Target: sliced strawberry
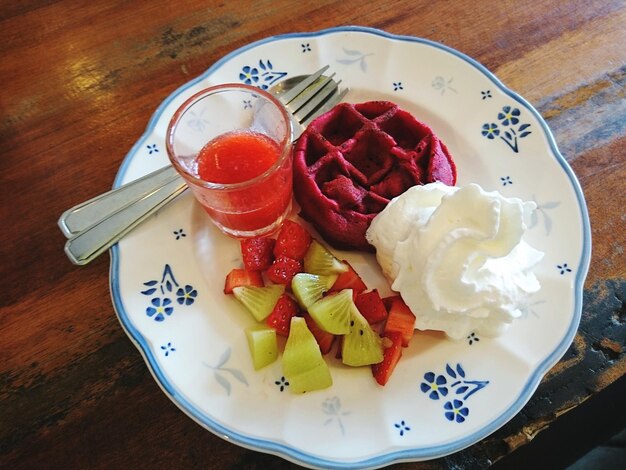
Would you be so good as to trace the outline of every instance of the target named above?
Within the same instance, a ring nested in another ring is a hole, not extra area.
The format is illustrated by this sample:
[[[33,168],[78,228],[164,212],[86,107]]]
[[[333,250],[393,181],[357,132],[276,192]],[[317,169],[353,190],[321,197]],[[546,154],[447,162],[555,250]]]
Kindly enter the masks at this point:
[[[276,257],[283,256],[298,260],[302,260],[306,253],[311,242],[312,238],[309,232],[303,227],[294,221],[286,220],[282,226],[277,237],[274,249],[274,254]]]
[[[346,272],[340,273],[337,279],[332,287],[329,291],[339,291],[345,289],[352,289],[355,294],[356,295],[366,290],[367,286],[356,272],[352,267],[346,260],[341,261],[348,266],[348,270]]]
[[[281,295],[276,304],[276,305],[266,320],[267,324],[275,329],[277,334],[288,337],[289,333],[291,318],[299,313],[299,308],[297,302],[286,293]]]
[[[377,364],[372,364],[372,373],[376,381],[383,386],[387,383],[397,364],[402,354],[402,349],[403,339],[401,334],[397,332],[391,332],[383,340],[383,344],[391,343],[390,345],[384,348],[383,355],[383,361]]]
[[[225,281],[224,294],[233,294],[233,288],[241,286],[251,286],[264,287],[263,277],[259,271],[250,271],[245,269],[235,268],[228,273]]]
[[[410,340],[414,334],[415,322],[416,317],[405,303],[400,296],[394,296],[383,300],[388,309],[388,315],[384,330],[384,335],[387,336],[392,333],[400,333],[402,337],[402,344],[404,347],[408,346]]]
[[[384,320],[387,318],[387,310],[377,290],[375,289],[371,291],[359,293],[355,299],[355,304],[360,312],[367,320],[370,324],[374,324]]]
[[[266,274],[269,280],[277,284],[290,285],[293,278],[298,273],[303,271],[303,262],[286,256],[278,256],[266,272]]]
[[[306,312],[303,316],[306,322],[309,329],[314,336],[320,348],[321,354],[327,354],[331,350],[335,335],[334,335],[323,330],[319,327],[311,316]]]
[[[270,267],[274,259],[273,250],[275,245],[275,241],[273,238],[263,237],[254,237],[252,238],[242,239],[240,243],[243,263],[245,268],[248,270],[264,270]]]

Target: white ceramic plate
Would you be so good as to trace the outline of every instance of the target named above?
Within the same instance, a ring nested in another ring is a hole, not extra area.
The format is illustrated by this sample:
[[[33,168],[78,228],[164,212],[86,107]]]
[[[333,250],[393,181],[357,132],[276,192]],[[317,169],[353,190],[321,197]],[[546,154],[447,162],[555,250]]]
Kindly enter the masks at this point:
[[[115,309],[124,328],[142,354],[159,385],[175,404],[205,428],[233,443],[277,455],[306,466],[345,468],[379,467],[398,461],[431,459],[458,451],[484,438],[512,418],[530,398],[544,374],[567,350],[578,328],[582,301],[582,285],[588,269],[591,243],[587,210],[578,182],[558,150],[546,124],[530,103],[506,88],[480,64],[451,48],[418,38],[396,36],[368,28],[350,27],[268,38],[237,50],[214,64],[206,73],[178,89],[157,109],[144,134],[125,159],[115,182],[116,187],[166,164],[164,134],[168,120],[179,104],[198,89],[222,82],[246,82],[267,88],[278,80],[315,71],[327,63],[351,90],[345,100],[355,102],[379,99],[393,100],[432,127],[448,146],[458,166],[458,185],[475,182],[490,190],[536,202],[538,207],[526,240],[546,254],[537,271],[542,286],[525,315],[501,337],[492,339],[472,335],[455,343],[436,334],[417,333],[386,387],[377,386],[368,368],[350,369],[330,360],[334,385],[326,390],[300,395],[292,394],[282,375],[280,361],[256,373],[252,367],[243,330],[254,321],[233,298],[222,293],[226,273],[240,263],[238,243],[215,230],[189,194],[185,194],[112,248],[111,287]],[[348,259],[369,285],[390,293],[371,255],[337,252],[338,256]]]

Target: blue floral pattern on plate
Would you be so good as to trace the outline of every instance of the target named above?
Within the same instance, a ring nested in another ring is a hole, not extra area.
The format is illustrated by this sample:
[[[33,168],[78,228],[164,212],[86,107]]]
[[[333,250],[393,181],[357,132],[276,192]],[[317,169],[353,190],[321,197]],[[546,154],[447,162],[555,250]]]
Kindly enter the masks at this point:
[[[498,138],[505,142],[512,151],[519,154],[519,140],[526,137],[531,134],[530,128],[530,124],[524,123],[520,123],[521,110],[518,108],[507,105],[501,108],[503,109],[497,115],[497,119],[499,120],[499,124],[493,122],[482,124],[482,135],[491,140]]]
[[[248,85],[254,85],[264,90],[266,90],[279,80],[285,77],[288,73],[275,71],[273,64],[270,60],[259,60],[257,65],[252,66],[248,65],[244,66],[239,74],[239,80]]]
[[[239,256],[236,241],[220,237],[200,223],[201,217],[193,211],[190,194],[183,195],[112,249],[111,286],[114,304],[124,330],[140,349],[157,382],[179,407],[204,427],[236,444],[279,455],[308,467],[355,469],[384,466],[400,460],[425,460],[449,454],[484,438],[515,415],[531,396],[542,377],[570,346],[580,318],[582,285],[589,265],[590,231],[584,199],[572,171],[558,151],[548,127],[536,110],[473,60],[441,44],[360,27],[346,27],[317,32],[272,37],[238,49],[216,63],[201,76],[176,90],[157,110],[146,131],[123,162],[114,186],[152,171],[156,162],[168,160],[162,150],[149,156],[150,149],[164,149],[164,129],[176,105],[194,91],[218,82],[249,82],[264,89],[291,75],[308,73],[327,63],[351,90],[347,102],[382,95],[402,97],[403,104],[440,117],[432,122],[455,155],[475,154],[471,162],[457,156],[461,180],[507,191],[507,195],[538,202],[529,236],[548,256],[539,268],[541,279],[550,278],[552,287],[527,307],[524,328],[511,327],[508,333],[519,344],[529,344],[529,354],[508,354],[507,341],[492,341],[474,336],[458,343],[426,335],[428,347],[417,341],[408,348],[389,383],[381,388],[372,379],[370,370],[350,371],[332,365],[333,388],[295,396],[281,376],[279,363],[254,372],[241,330],[252,322],[222,290],[225,274]],[[368,255],[348,253],[347,260],[374,281],[371,287],[389,288]],[[414,74],[415,63],[427,64],[433,75]],[[501,392],[494,384],[504,381],[514,397]],[[201,130],[206,124],[201,114],[196,115],[195,128]],[[477,363],[486,376],[475,376]],[[511,178],[505,188],[500,177]],[[523,336],[540,330],[542,335]],[[247,405],[262,401],[263,407]]]
[[[461,364],[457,364],[455,368],[446,363],[445,374],[437,374],[431,371],[424,374],[424,381],[420,384],[420,388],[423,393],[427,394],[430,399],[436,401],[446,397],[450,391],[460,398],[454,398],[444,403],[444,416],[450,421],[454,421],[458,423],[463,423],[469,415],[469,408],[465,403],[469,397],[485,387],[489,384],[489,380],[470,380],[466,378],[466,374]]]
[[[160,280],[155,279],[142,283],[147,289],[141,291],[141,294],[151,297],[150,304],[146,309],[146,315],[153,317],[155,321],[160,322],[164,321],[166,317],[172,315],[174,308],[170,295],[174,294],[178,304],[188,306],[193,304],[198,294],[197,290],[190,285],[180,287],[174,276],[170,265],[166,263]],[[152,297],[155,294],[161,294],[160,296]]]

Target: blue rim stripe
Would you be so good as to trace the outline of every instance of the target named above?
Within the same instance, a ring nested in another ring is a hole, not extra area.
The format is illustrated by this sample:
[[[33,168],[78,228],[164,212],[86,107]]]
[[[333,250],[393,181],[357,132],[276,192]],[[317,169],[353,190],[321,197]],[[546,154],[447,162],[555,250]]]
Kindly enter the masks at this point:
[[[392,34],[374,28],[355,26],[329,28],[316,32],[294,33],[270,37],[249,44],[228,54],[216,62],[203,74],[175,90],[156,110],[150,120],[144,133],[126,156],[114,181],[114,187],[119,186],[133,157],[151,133],[164,110],[177,95],[209,76],[221,65],[248,50],[263,44],[291,38],[317,37],[342,32],[356,32],[370,34],[390,39],[423,44],[440,49],[465,61],[480,71],[503,92],[526,108],[538,121],[548,139],[551,151],[568,177],[577,198],[583,230],[583,245],[575,281],[574,317],[567,332],[555,350],[540,363],[512,405],[487,426],[462,439],[443,445],[420,448],[409,448],[358,461],[340,462],[320,458],[268,440],[254,438],[235,432],[214,421],[184,398],[163,373],[146,340],[130,321],[119,294],[119,263],[120,253],[117,243],[111,250],[110,286],[113,304],[121,324],[140,351],[159,385],[169,394],[171,399],[180,409],[197,422],[218,436],[243,447],[277,455],[297,463],[316,467],[345,469],[384,466],[397,461],[433,459],[459,451],[479,441],[494,432],[519,412],[531,397],[544,375],[564,354],[573,340],[579,325],[582,309],[583,285],[589,268],[591,253],[591,234],[589,218],[581,187],[571,168],[559,151],[552,133],[538,111],[522,97],[510,90],[491,72],[472,58],[447,46],[426,39]]]

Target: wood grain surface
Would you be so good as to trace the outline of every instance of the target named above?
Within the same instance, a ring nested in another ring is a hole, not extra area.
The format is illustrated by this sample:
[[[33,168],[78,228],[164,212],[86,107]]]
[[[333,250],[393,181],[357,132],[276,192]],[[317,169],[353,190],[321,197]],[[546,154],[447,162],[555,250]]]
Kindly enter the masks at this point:
[[[546,119],[561,150],[582,184],[590,215],[593,241],[592,263],[585,287],[583,321],[571,349],[548,374],[524,410],[490,437],[452,456],[427,462],[396,464],[395,469],[486,468],[500,459],[502,465],[533,445],[532,441],[596,399],[608,410],[614,426],[626,425],[626,399],[602,402],[602,398],[626,374],[626,291],[624,249],[626,242],[626,4],[623,0],[449,1],[402,0],[377,2],[264,0],[232,2],[200,1],[7,0],[0,4],[0,156],[2,229],[0,237],[0,468],[149,468],[284,469],[297,467],[283,459],[234,446],[200,427],[172,404],[154,381],[143,360],[118,323],[109,297],[109,256],[103,256],[83,268],[72,265],[63,254],[64,238],[55,223],[65,209],[109,189],[124,157],[142,133],[157,105],[179,86],[196,77],[224,55],[251,42],[282,33],[315,31],[335,26],[360,25],[441,42],[475,58],[534,105]],[[593,421],[573,423],[586,431],[584,441],[571,448],[555,446],[566,434],[554,436],[552,451],[562,456],[560,464],[582,452],[600,438]]]

